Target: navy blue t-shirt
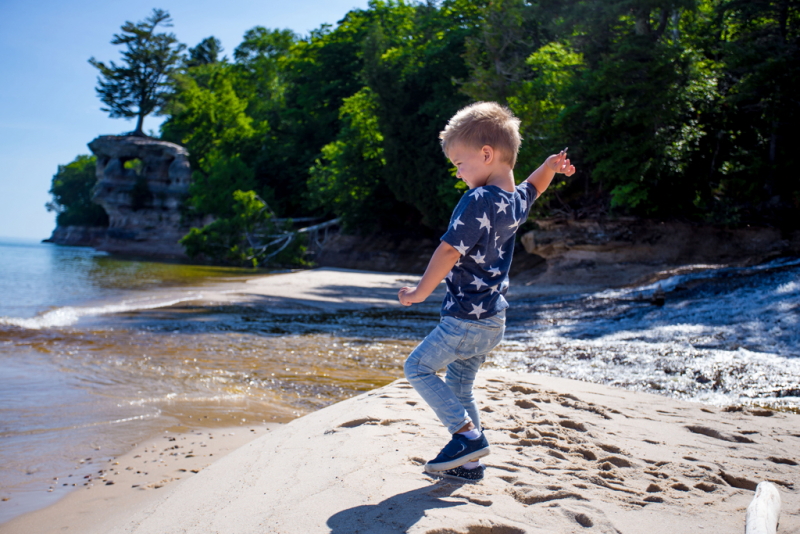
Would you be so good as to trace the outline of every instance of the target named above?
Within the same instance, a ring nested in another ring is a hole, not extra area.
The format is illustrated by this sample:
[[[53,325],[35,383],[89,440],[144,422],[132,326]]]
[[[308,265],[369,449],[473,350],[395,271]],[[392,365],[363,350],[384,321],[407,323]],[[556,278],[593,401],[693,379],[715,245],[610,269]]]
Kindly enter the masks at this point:
[[[526,221],[532,204],[538,195],[536,189],[527,181],[520,184],[512,194],[496,186],[486,186],[475,188],[464,194],[454,211],[447,231],[440,239],[457,249],[461,256],[446,278],[447,293],[443,301],[441,313],[463,319],[483,319],[495,315],[509,306],[504,296],[509,286],[508,272],[512,261],[516,229]]]

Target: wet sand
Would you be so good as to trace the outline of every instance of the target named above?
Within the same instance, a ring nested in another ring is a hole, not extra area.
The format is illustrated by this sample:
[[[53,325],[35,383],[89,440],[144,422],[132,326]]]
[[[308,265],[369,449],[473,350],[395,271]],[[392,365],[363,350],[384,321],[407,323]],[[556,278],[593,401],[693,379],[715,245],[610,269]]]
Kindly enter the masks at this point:
[[[54,505],[19,517],[0,525],[0,533],[18,533],[85,532],[92,529],[98,532],[107,532],[132,512],[157,502],[171,492],[178,483],[195,476],[226,455],[255,439],[282,426],[276,423],[262,423],[256,426],[227,427],[210,429],[204,428],[177,433],[168,432],[149,438],[122,456],[107,459],[87,457],[76,462],[74,475],[52,479],[50,491],[72,490]],[[13,504],[11,499],[0,504]]]

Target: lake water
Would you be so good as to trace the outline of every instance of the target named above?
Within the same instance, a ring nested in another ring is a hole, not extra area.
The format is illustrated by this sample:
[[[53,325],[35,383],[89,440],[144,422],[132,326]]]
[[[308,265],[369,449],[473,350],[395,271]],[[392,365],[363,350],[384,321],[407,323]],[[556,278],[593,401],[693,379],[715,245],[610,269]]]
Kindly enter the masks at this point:
[[[80,459],[112,457],[158,431],[288,420],[401,377],[403,359],[437,322],[438,316],[411,308],[357,312],[273,314],[267,309],[245,305],[203,306],[203,292],[212,284],[234,287],[254,271],[119,259],[84,248],[0,241],[0,466],[0,498],[0,521],[46,504],[67,490],[52,484],[52,478],[80,471]],[[667,301],[659,308],[648,301],[655,285],[544,299],[512,301],[506,339],[486,365],[581,379],[719,405],[750,404],[797,411],[800,400],[800,259],[784,259],[756,267],[693,269],[661,280]]]

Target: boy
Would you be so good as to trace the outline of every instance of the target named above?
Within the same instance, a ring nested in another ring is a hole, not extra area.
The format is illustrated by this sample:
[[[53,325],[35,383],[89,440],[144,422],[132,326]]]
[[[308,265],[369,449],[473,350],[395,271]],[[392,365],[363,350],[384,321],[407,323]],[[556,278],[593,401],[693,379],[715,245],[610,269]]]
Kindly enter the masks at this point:
[[[405,363],[405,376],[454,437],[435,458],[425,464],[427,472],[470,481],[482,480],[485,468],[479,459],[489,454],[489,444],[481,429],[478,409],[472,391],[476,373],[490,351],[502,340],[505,327],[506,292],[516,230],[527,218],[532,203],[548,187],[556,172],[572,176],[575,171],[564,151],[550,157],[519,186],[515,186],[513,171],[520,143],[519,120],[506,108],[491,102],[478,102],[463,109],[451,118],[440,137],[443,150],[457,170],[457,177],[467,184],[470,191],[463,196],[453,212],[449,226],[417,287],[403,287],[398,294],[399,301],[406,306],[424,301],[444,278],[448,289],[442,305],[440,325],[414,350]],[[435,373],[444,367],[448,368],[444,383]]]

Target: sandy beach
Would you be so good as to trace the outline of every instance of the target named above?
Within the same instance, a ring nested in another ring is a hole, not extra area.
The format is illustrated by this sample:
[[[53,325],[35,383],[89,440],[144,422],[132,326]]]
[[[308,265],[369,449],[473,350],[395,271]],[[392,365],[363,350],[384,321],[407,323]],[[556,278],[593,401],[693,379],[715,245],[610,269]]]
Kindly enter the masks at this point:
[[[537,375],[486,370],[480,373],[477,393],[491,450],[485,480],[473,485],[427,476],[421,467],[449,440],[445,430],[404,379],[280,425],[243,427],[162,434],[133,447],[129,453],[97,465],[88,478],[52,481],[59,485],[75,483],[75,490],[53,505],[0,525],[0,533],[75,532],[165,533],[180,532],[326,532],[349,533],[410,532],[429,533],[618,532],[622,533],[743,532],[745,513],[757,483],[770,480],[779,490],[783,504],[778,533],[800,531],[800,496],[796,485],[800,468],[800,415],[757,408],[724,409],[589,383]],[[202,304],[235,303],[267,307],[274,313],[290,313],[294,310],[342,310],[397,306],[396,289],[418,279],[408,275],[322,269],[262,277],[203,294]],[[424,306],[427,311],[437,311],[440,295],[433,295]]]
[[[129,483],[140,480],[135,473],[120,477],[113,487],[74,492],[47,510],[24,516],[1,527],[0,532],[36,532],[201,533],[212,532],[469,533],[600,532],[607,533],[742,532],[746,510],[756,484],[767,479],[778,486],[783,504],[779,533],[800,530],[800,494],[796,488],[800,421],[797,415],[750,409],[726,411],[652,395],[556,378],[489,371],[483,374],[477,388],[491,449],[485,480],[474,485],[426,476],[421,465],[447,441],[447,434],[404,379],[272,429],[196,472],[154,489],[161,481],[176,477],[177,459],[169,470],[155,475],[145,491]],[[175,441],[160,441],[147,450],[156,455],[195,438],[195,451],[202,436],[181,436]],[[136,461],[128,454],[115,469]]]

